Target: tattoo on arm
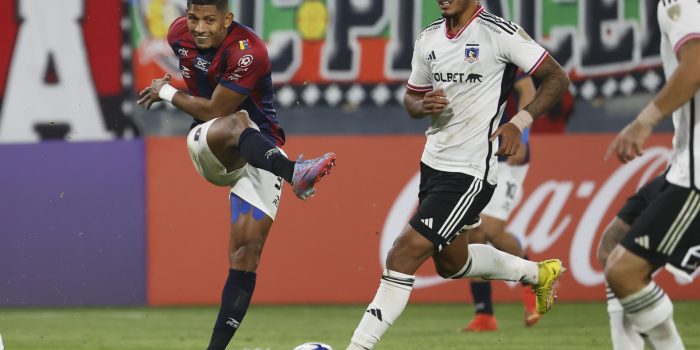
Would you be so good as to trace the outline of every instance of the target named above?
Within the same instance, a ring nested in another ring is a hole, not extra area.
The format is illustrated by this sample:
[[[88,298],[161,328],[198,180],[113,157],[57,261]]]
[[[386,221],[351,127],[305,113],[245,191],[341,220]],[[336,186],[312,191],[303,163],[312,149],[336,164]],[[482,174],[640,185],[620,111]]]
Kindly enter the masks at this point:
[[[529,112],[535,119],[548,111],[562,96],[565,90],[568,89],[569,79],[566,73],[558,63],[549,55],[535,73],[534,77],[541,82],[540,86],[532,102],[523,109]]]

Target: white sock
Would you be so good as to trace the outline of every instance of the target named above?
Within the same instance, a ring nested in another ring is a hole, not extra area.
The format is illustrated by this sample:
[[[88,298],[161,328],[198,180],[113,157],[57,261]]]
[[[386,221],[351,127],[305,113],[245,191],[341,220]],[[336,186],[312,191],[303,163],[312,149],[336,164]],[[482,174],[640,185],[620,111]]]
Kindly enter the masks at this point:
[[[351,350],[372,349],[382,336],[400,315],[407,304],[416,276],[404,274],[389,270],[385,270],[382,276],[379,288],[374,299],[369,305],[351,339],[351,343],[346,350]]]
[[[640,291],[624,298],[620,300],[627,316],[637,332],[643,333],[647,336],[647,340],[654,349],[673,350],[684,350],[685,348],[673,320],[673,306],[671,300],[666,294],[657,284],[652,281]]]
[[[521,281],[530,284],[537,284],[538,280],[538,273],[539,269],[536,263],[498,250],[488,245],[482,244],[469,244],[468,247],[469,258],[465,266],[457,273],[449,278],[456,279],[474,277],[478,277],[489,280]]]
[[[609,315],[612,345],[614,350],[627,350],[644,349],[644,341],[640,334],[636,332],[628,317],[626,315],[622,306],[619,301],[615,296],[611,289],[607,286],[606,290],[607,298],[607,311]]]

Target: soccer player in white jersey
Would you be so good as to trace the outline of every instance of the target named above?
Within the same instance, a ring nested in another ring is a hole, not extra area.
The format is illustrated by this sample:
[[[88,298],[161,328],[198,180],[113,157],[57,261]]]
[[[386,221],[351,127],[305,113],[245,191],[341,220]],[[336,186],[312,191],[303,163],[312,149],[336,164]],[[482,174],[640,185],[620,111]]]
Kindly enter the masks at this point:
[[[695,0],[660,0],[658,6],[658,20],[662,35],[661,44],[661,55],[667,82],[658,94],[640,113],[635,120],[624,128],[610,145],[606,156],[615,154],[621,162],[625,163],[642,154],[642,147],[656,125],[672,113],[674,125],[673,156],[662,190],[640,217],[632,225],[628,233],[608,257],[605,270],[606,280],[620,302],[629,321],[638,332],[646,335],[653,348],[669,350],[685,349],[673,319],[673,304],[663,290],[651,280],[651,273],[662,266],[678,276],[689,279],[700,264],[700,219],[697,214],[700,209],[700,167],[700,146],[697,134],[700,130],[697,99],[700,86],[700,3]],[[635,349],[631,346],[618,348]]]
[[[561,261],[554,259],[536,263],[502,252],[483,244],[468,245],[462,227],[471,228],[480,225],[479,215],[492,196],[496,182],[497,155],[514,155],[519,147],[522,130],[552,106],[562,95],[569,83],[567,75],[555,60],[517,25],[486,12],[477,0],[437,0],[443,19],[432,24],[418,35],[414,50],[411,74],[403,104],[412,118],[430,117],[430,127],[426,133],[427,141],[421,160],[421,174],[418,209],[389,252],[379,288],[353,335],[348,349],[372,349],[387,329],[399,316],[407,304],[414,283],[416,270],[431,256],[434,260],[437,272],[441,277],[457,279],[473,277],[524,282],[532,285],[536,293],[538,312],[545,313],[551,308],[555,295],[554,284],[563,270]],[[532,102],[504,125],[497,127],[518,67],[542,82]]]

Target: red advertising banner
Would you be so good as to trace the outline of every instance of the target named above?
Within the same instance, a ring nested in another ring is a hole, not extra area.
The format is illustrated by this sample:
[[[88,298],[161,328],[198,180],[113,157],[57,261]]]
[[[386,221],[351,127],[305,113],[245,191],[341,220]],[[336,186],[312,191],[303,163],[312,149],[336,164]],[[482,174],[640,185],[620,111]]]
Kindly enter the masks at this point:
[[[318,187],[318,195],[306,202],[296,199],[288,188],[283,194],[282,204],[261,259],[254,303],[365,303],[370,301],[377,288],[385,254],[417,205],[418,165],[424,142],[422,136],[334,136],[330,137],[291,137],[285,150],[291,157],[303,151],[310,156],[332,149],[338,156],[338,167]],[[560,283],[559,300],[604,300],[603,274],[595,256],[595,249],[603,229],[638,186],[663,170],[670,156],[671,135],[653,136],[643,157],[626,165],[602,157],[613,135],[535,136],[532,141],[533,157],[523,200],[512,218],[509,229],[520,236],[533,260],[555,257],[562,259],[568,268]],[[148,245],[148,300],[150,304],[217,304],[228,266],[227,249],[229,213],[226,188],[217,188],[201,179],[190,164],[184,138],[151,138],[147,140]],[[415,302],[443,302],[466,301],[469,297],[467,281],[442,280],[435,273],[429,261],[420,270],[411,300]],[[699,282],[684,284],[665,271],[656,278],[674,299],[698,299]],[[494,282],[495,300],[519,300],[518,286]]]

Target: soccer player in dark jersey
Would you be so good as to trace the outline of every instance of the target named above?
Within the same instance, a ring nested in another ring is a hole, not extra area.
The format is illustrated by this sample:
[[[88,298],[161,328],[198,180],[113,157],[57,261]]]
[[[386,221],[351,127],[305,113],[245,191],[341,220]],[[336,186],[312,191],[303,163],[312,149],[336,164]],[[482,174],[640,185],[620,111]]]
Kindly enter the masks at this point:
[[[700,144],[696,135],[700,130],[697,100],[700,96],[700,2],[689,0],[659,1],[657,7],[657,18],[661,33],[661,56],[667,82],[636,118],[623,129],[609,146],[606,157],[614,155],[624,164],[643,154],[643,146],[657,124],[667,117],[672,115],[674,127],[673,154],[661,191],[649,204],[643,215],[636,219],[623,239],[612,251],[606,260],[605,271],[606,281],[624,309],[625,315],[636,331],[646,335],[646,339],[654,349],[677,350],[686,349],[673,319],[673,305],[667,293],[650,278],[653,272],[663,267],[678,277],[690,281],[700,265]]]
[[[314,184],[329,172],[335,161],[335,154],[329,153],[315,159],[294,162],[289,160],[280,148],[285,143],[285,135],[278,122],[274,106],[270,62],[264,42],[250,29],[236,22],[228,7],[228,0],[188,0],[186,15],[175,20],[168,31],[168,41],[179,61],[179,68],[190,92],[179,91],[169,84],[169,76],[155,80],[140,93],[141,98],[137,103],[148,108],[155,102],[166,100],[195,119],[187,139],[188,149],[195,168],[207,181],[220,186],[230,186],[231,218],[229,253],[230,271],[222,293],[222,302],[208,349],[224,349],[238,328],[248,308],[253,293],[260,256],[279,204],[283,179],[291,184],[296,195],[304,200],[315,193]]]

